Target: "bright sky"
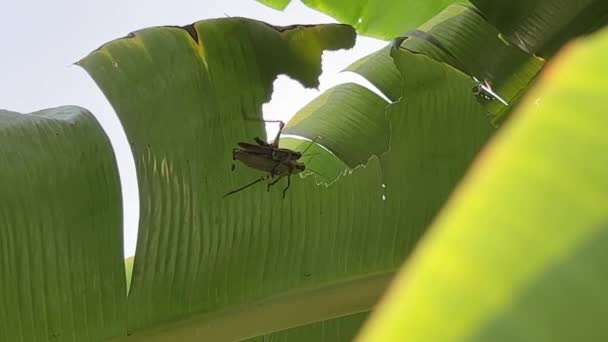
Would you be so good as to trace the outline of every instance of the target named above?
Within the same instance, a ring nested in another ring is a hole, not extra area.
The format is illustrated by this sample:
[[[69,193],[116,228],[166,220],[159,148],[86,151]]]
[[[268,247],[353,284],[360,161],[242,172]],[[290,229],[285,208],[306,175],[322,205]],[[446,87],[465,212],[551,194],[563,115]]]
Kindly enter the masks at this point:
[[[296,0],[283,13],[264,6],[253,0],[126,0],[83,1],[79,0],[22,0],[16,1],[0,0],[0,108],[24,113],[62,105],[79,105],[92,111],[105,129],[113,144],[119,165],[124,201],[125,256],[133,255],[135,250],[139,204],[134,163],[122,128],[111,106],[89,76],[80,67],[70,65],[106,42],[126,35],[130,32],[146,27],[165,25],[185,25],[203,19],[228,16],[241,16],[261,20],[277,25],[324,23],[336,22],[332,18],[308,8]],[[299,109],[329,87],[349,81],[373,88],[367,81],[351,73],[337,74],[352,62],[384,46],[385,42],[359,36],[356,46],[352,50],[325,53],[323,57],[323,73],[319,90],[304,89],[296,82],[284,76],[280,76],[274,85],[275,92],[270,103],[264,106],[265,118],[278,118],[286,121]]]

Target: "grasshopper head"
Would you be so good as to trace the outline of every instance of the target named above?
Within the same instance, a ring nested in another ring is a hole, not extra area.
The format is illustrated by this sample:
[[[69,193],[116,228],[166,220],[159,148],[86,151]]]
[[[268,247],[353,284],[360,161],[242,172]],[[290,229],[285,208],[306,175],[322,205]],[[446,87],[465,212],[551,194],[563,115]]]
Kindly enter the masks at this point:
[[[295,162],[294,163],[294,169],[292,173],[299,173],[305,170],[305,165],[303,163]]]

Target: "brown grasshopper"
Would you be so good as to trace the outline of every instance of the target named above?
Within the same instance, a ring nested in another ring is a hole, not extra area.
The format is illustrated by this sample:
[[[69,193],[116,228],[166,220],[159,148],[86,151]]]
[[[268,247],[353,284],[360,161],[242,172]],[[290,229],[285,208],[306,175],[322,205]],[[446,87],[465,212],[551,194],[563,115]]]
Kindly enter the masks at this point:
[[[237,147],[232,150],[233,160],[237,160],[250,167],[262,171],[268,172],[268,174],[242,187],[232,191],[222,197],[225,197],[245,189],[257,183],[267,179],[269,180],[278,177],[267,185],[267,191],[283,177],[287,176],[287,185],[283,191],[283,199],[287,190],[290,186],[290,176],[301,172],[305,170],[305,164],[298,161],[303,155],[312,145],[318,137],[314,139],[306,149],[302,153],[285,148],[278,147],[280,136],[284,127],[284,122],[277,120],[262,120],[265,122],[278,122],[280,126],[276,136],[272,143],[267,143],[258,137],[254,138],[257,145],[243,142],[239,142]],[[236,164],[232,164],[233,171]]]

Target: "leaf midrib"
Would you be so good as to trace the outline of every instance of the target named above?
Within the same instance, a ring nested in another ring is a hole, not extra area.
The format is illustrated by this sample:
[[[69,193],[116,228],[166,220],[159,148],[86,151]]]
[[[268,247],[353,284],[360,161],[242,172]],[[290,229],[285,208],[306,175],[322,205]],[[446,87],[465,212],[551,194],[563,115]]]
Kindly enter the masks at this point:
[[[185,319],[157,324],[151,328],[134,332],[129,336],[114,338],[113,342],[124,341],[201,341],[201,339],[218,342],[227,341],[237,341],[268,334],[278,331],[358,313],[370,311],[378,301],[396,272],[377,273],[337,283],[326,284],[320,287],[294,290],[256,302],[242,305],[211,313],[195,314]]]

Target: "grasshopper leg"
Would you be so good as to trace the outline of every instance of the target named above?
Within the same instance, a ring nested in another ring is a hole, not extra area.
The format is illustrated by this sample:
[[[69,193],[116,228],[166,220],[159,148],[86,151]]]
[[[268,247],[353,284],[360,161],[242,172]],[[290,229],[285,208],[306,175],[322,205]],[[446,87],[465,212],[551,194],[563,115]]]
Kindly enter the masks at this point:
[[[223,196],[224,198],[230,195],[234,194],[243,190],[265,179],[266,177],[264,176],[250,183],[235,190],[231,191]]]
[[[235,164],[236,158],[236,154],[238,150],[236,148],[232,150],[233,161],[231,167],[231,171],[234,171],[236,167],[236,162]]]
[[[271,183],[270,182],[267,186],[267,191],[269,191],[271,186],[275,185],[282,177],[279,177]]]
[[[266,122],[278,122],[279,124],[279,129],[275,138],[272,144],[271,144],[274,148],[278,148],[279,146],[279,142],[280,136],[285,125],[283,121],[279,120],[269,120]]]
[[[273,177],[277,174],[275,173],[277,169],[281,164],[281,161],[278,161],[273,168],[270,173],[270,176]]]
[[[283,193],[283,198],[285,198],[286,192],[290,186],[290,173],[287,177],[287,186],[284,188]]]
[[[260,137],[255,137],[254,139],[258,145],[263,146],[268,146],[270,145],[259,138]]]

